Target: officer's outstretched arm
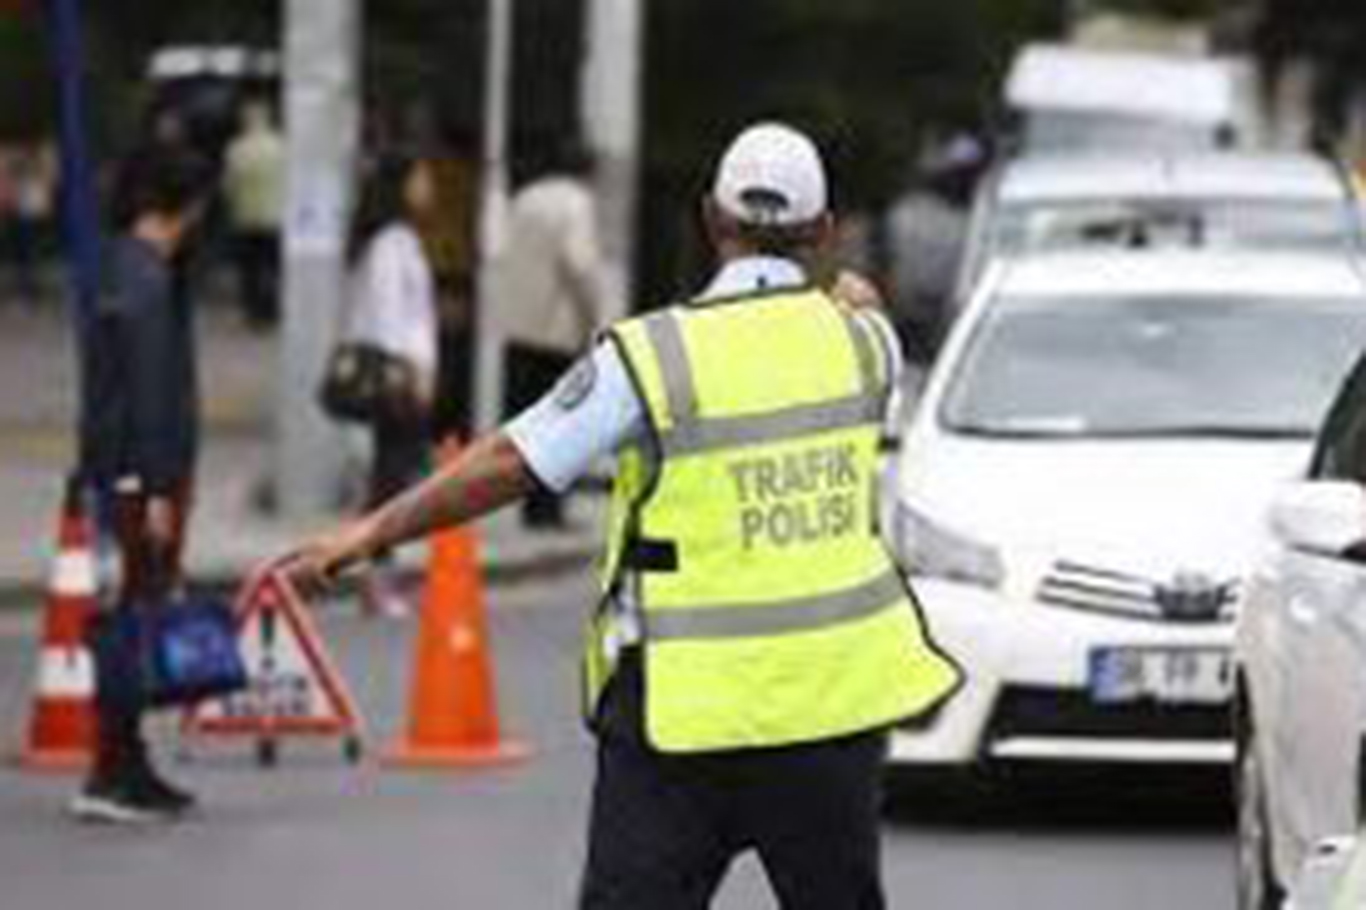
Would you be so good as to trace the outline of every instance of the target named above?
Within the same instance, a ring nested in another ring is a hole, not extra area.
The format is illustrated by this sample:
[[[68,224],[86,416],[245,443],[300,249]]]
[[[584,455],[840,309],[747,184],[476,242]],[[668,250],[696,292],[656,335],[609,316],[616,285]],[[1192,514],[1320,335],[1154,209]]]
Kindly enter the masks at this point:
[[[477,440],[427,478],[370,512],[310,541],[283,560],[282,565],[297,583],[311,587],[326,585],[348,567],[382,551],[425,536],[434,531],[473,520],[525,496],[536,483],[520,452],[503,432],[495,432]]]

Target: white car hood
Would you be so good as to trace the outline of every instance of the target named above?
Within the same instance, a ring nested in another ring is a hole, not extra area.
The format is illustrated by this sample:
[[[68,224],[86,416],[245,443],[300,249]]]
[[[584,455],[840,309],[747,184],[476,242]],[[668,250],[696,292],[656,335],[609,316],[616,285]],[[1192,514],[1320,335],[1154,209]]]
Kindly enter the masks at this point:
[[[1054,440],[989,440],[936,433],[910,434],[898,468],[899,499],[957,532],[1001,550],[1007,564],[1022,570],[1022,561],[1036,563],[1039,571],[1056,558],[1164,578],[1176,571],[1202,572],[1225,578],[1241,575],[1266,539],[1265,511],[1278,484],[1302,474],[1310,455],[1309,441],[1143,440],[1062,441]]]

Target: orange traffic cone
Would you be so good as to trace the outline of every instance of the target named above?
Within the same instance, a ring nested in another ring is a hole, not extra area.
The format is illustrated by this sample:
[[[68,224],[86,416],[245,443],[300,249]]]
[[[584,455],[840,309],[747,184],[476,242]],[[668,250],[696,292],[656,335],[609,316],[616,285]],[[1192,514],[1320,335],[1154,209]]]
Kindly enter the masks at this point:
[[[502,739],[499,729],[475,536],[473,530],[457,528],[438,533],[433,540],[427,582],[418,634],[406,737],[382,754],[384,763],[398,766],[428,768],[511,764],[529,756],[526,745]]]
[[[95,721],[93,708],[94,682],[94,661],[84,639],[87,622],[95,608],[97,585],[92,528],[82,503],[81,487],[73,480],[68,483],[59,525],[58,549],[48,590],[37,676],[34,708],[30,719],[27,741],[17,757],[21,765],[32,770],[55,771],[81,770],[88,765],[94,753]]]

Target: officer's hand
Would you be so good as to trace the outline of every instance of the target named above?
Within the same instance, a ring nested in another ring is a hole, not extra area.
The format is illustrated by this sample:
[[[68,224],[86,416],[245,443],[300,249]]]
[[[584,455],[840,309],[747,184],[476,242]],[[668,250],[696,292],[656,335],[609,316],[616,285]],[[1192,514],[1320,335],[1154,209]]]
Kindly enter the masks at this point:
[[[885,309],[885,302],[881,293],[871,281],[863,276],[850,270],[841,269],[830,292],[837,300],[854,309]]]
[[[376,550],[374,528],[367,519],[358,519],[311,540],[281,560],[279,567],[297,587],[309,591],[320,591],[332,585],[340,574],[353,565],[370,557]]]

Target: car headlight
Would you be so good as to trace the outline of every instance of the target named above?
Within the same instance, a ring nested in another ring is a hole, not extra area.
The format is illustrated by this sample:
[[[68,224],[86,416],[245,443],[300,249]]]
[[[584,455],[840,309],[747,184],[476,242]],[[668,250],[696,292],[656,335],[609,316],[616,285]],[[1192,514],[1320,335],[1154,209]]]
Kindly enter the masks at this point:
[[[900,564],[910,575],[945,579],[997,589],[1003,584],[1006,575],[1004,563],[998,550],[948,527],[914,507],[899,501],[894,506],[893,525],[895,548]]]

